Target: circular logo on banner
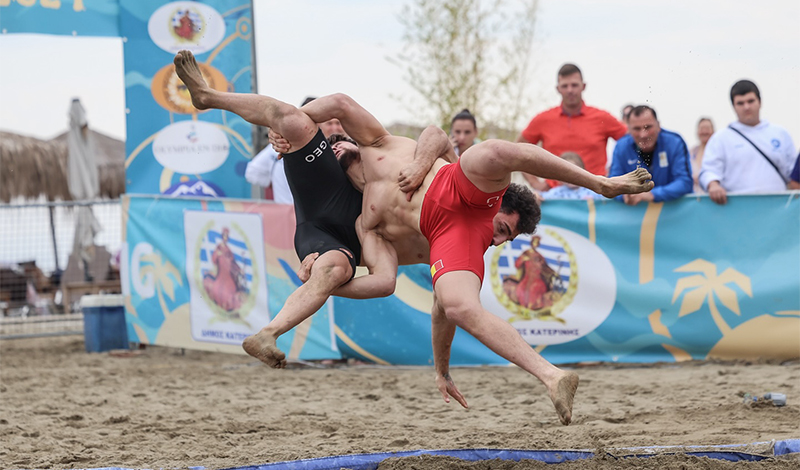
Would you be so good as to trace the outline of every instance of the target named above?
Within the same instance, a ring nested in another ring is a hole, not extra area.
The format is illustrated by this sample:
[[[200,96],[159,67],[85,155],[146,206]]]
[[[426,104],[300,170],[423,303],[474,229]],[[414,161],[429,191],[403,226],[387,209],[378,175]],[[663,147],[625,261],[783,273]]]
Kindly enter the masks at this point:
[[[177,173],[186,174],[200,174],[209,172],[218,168],[226,161],[230,149],[228,140],[224,132],[216,125],[202,121],[187,120],[171,124],[159,131],[153,142],[152,147],[154,157],[161,165]]]
[[[613,266],[603,251],[587,239],[566,229],[542,225],[536,235],[523,235],[498,247],[490,247],[484,258],[486,266],[485,278],[481,293],[481,301],[488,310],[511,323],[529,344],[534,345],[565,343],[582,337],[594,330],[609,316],[616,300],[616,279]]]
[[[195,249],[195,269],[194,276],[203,299],[217,320],[234,321],[246,324],[246,319],[255,305],[259,283],[258,259],[254,254],[253,246],[242,228],[235,222],[223,225],[210,221],[201,230]]]
[[[215,9],[207,5],[191,1],[182,1],[169,3],[157,9],[151,16],[148,22],[148,32],[151,39],[156,45],[167,52],[173,54],[183,49],[190,50],[195,54],[199,54],[209,51],[219,44],[224,37],[226,28],[224,19]]]
[[[186,86],[177,75],[173,64],[169,64],[158,71],[154,76],[151,83],[151,92],[155,100],[160,106],[168,111],[180,114],[187,114],[202,113],[209,110],[198,110],[192,105],[191,96]],[[229,83],[223,73],[210,65],[198,62],[201,73],[209,87],[218,91],[230,91]]]

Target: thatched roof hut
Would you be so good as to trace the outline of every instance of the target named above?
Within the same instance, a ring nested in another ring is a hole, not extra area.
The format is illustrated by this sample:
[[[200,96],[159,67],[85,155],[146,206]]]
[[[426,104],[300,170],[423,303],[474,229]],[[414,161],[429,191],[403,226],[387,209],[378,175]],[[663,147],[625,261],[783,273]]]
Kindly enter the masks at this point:
[[[13,133],[0,131],[0,202],[8,203],[12,198],[37,199],[44,195],[48,201],[63,200],[72,200],[68,186],[67,173],[67,160],[68,152],[66,132],[48,141],[38,139]],[[115,199],[125,192],[125,143],[91,130],[95,143],[97,164],[99,172],[100,188],[100,197]]]

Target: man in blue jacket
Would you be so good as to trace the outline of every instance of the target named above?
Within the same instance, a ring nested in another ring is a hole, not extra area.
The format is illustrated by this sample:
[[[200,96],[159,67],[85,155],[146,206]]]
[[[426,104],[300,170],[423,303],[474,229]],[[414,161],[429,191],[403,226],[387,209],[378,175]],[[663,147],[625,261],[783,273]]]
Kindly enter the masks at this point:
[[[629,133],[618,141],[615,148],[609,176],[615,176],[624,174],[639,167],[643,167],[651,173],[655,186],[650,192],[645,193],[619,196],[617,199],[629,205],[635,205],[641,202],[661,202],[676,199],[692,191],[693,184],[687,147],[682,137],[676,133],[661,129],[654,109],[645,105],[640,105],[631,110],[629,118]]]

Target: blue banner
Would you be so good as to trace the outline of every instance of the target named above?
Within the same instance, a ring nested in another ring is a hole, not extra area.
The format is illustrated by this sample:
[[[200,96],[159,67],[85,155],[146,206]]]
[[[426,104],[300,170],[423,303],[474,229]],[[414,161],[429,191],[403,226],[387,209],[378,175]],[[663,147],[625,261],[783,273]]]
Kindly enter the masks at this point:
[[[631,207],[615,201],[545,201],[542,221],[535,234],[489,249],[484,257],[486,269],[481,301],[485,309],[511,323],[526,341],[552,363],[589,361],[650,362],[713,359],[786,359],[800,357],[800,191],[784,195],[732,196],[724,207],[704,197],[687,197],[668,203],[651,203]],[[131,340],[171,346],[241,352],[240,339],[266,325],[300,283],[294,273],[299,264],[293,248],[294,216],[291,206],[249,201],[131,196],[122,199],[126,266],[122,271]],[[430,313],[433,299],[428,265],[401,266],[395,294],[384,299],[354,300],[335,298],[308,321],[282,337],[277,345],[295,359],[359,357],[382,364],[432,364]],[[506,362],[459,328],[452,346],[452,364],[502,364]]]
[[[239,198],[251,196],[251,187],[243,177],[246,165],[252,155],[252,126],[237,115],[219,110],[198,110],[192,106],[189,92],[174,72],[173,59],[178,50],[192,50],[207,84],[216,90],[245,93],[251,92],[252,18],[250,0],[217,0],[164,2],[160,0],[121,0],[120,16],[121,32],[126,39],[124,45],[126,100],[127,105],[126,176],[127,193],[184,195]]]
[[[172,198],[127,195],[122,198],[124,247],[121,274],[129,339],[133,342],[191,349],[244,353],[241,346],[243,338],[259,331],[279,312],[288,297],[301,284],[295,273],[300,265],[293,248],[294,214],[292,206],[230,199]],[[330,301],[309,319],[278,340],[278,345],[292,360],[337,359],[341,357],[337,349],[334,333],[332,306]]]
[[[534,236],[523,236],[487,252],[485,278],[481,298],[485,308],[511,323],[521,335],[547,359],[556,363],[587,361],[641,362],[720,358],[725,359],[800,358],[800,193],[781,196],[733,196],[725,206],[716,205],[706,197],[687,197],[669,204],[655,203],[630,207],[614,201],[545,201],[542,222]],[[393,297],[363,301],[335,299],[337,333],[343,355],[353,355],[386,364],[433,364],[430,337],[431,280],[427,266],[408,266],[399,270],[397,291]],[[459,329],[452,347],[452,364],[506,363],[472,337]]]
[[[120,36],[119,21],[119,0],[0,0],[0,29],[5,33],[35,33],[78,36]]]

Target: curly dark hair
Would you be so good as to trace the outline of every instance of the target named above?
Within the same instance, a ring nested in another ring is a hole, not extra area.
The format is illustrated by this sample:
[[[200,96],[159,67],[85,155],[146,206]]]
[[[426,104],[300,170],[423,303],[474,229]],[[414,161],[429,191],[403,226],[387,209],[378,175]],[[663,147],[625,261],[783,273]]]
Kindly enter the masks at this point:
[[[519,213],[519,221],[517,225],[517,229],[520,233],[527,234],[532,234],[535,230],[541,218],[541,211],[538,203],[534,195],[528,188],[516,183],[512,183],[507,190],[502,200],[500,211],[506,214]]]
[[[347,136],[340,134],[333,134],[326,138],[329,145],[330,146],[331,146],[336,143],[342,141],[346,141],[353,144],[353,145],[358,146],[358,144],[351,138]]]

